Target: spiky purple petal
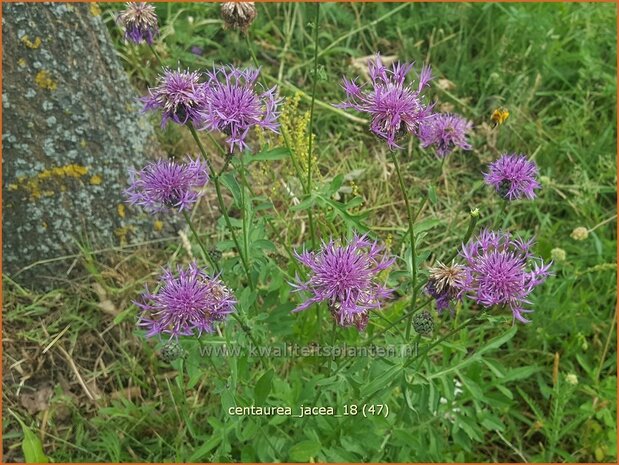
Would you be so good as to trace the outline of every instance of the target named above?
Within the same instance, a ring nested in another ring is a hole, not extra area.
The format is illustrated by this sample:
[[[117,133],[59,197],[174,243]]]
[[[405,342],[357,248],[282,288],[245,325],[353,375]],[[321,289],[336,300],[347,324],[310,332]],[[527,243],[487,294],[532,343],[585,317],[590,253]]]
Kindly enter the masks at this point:
[[[371,81],[370,88],[366,90],[365,85],[360,85],[354,80],[350,80],[344,77],[342,81],[342,86],[346,94],[346,101],[334,106],[345,109],[353,109],[371,116],[370,130],[379,137],[385,140],[391,149],[399,148],[398,141],[403,135],[408,134],[418,135],[419,126],[431,115],[431,105],[424,104],[422,100],[422,91],[431,79],[431,72],[429,67],[423,67],[417,79],[417,87],[412,84],[406,84],[406,78],[413,68],[413,63],[407,64],[395,63],[389,69],[384,66],[378,53],[375,60],[368,62],[369,74]]]
[[[146,337],[151,337],[157,335],[169,335],[171,339],[181,336],[199,336],[203,333],[214,333],[216,323],[226,320],[227,315],[234,312],[236,301],[232,293],[218,277],[211,277],[194,262],[187,267],[178,266],[175,274],[171,268],[164,269],[155,292],[151,292],[147,286],[139,301],[134,302],[141,310],[138,326],[147,329]]]
[[[463,246],[460,255],[464,259],[465,275],[461,285],[461,294],[475,301],[485,307],[500,305],[508,306],[512,311],[514,318],[522,322],[530,322],[522,315],[533,311],[523,307],[529,303],[528,297],[535,287],[543,283],[548,276],[551,263],[545,264],[530,252],[533,241],[525,241],[517,237],[513,239],[510,234],[500,231],[496,232],[485,229],[476,237]]]
[[[276,96],[276,87],[264,90],[258,82],[260,69],[242,69],[231,66],[221,66],[205,72],[206,78],[204,99],[205,111],[205,118],[203,128],[210,131],[220,131],[228,136],[227,142],[229,146],[230,153],[234,152],[235,147],[242,151],[247,147],[245,140],[250,129],[257,126],[277,133],[279,126],[277,119],[279,115],[277,108],[281,100]]]
[[[420,126],[419,135],[423,147],[427,148],[431,146],[435,148],[437,157],[442,158],[449,154],[458,147],[464,150],[471,150],[472,146],[467,140],[467,136],[473,127],[471,122],[457,115],[440,113],[433,115],[429,118]]]
[[[372,242],[365,237],[356,235],[348,244],[337,244],[332,240],[323,244],[319,252],[307,252],[295,253],[298,260],[310,269],[310,278],[304,282],[297,276],[297,282],[292,284],[296,292],[307,292],[311,295],[292,312],[302,311],[319,302],[327,302],[332,313],[340,326],[350,326],[354,324],[360,330],[364,329],[368,319],[370,310],[381,309],[381,301],[391,297],[393,291],[378,282],[378,274],[392,265],[396,258],[387,257],[383,248],[376,242]]]
[[[209,180],[208,165],[198,157],[194,160],[190,159],[183,163],[167,160],[159,160],[148,164],[140,171],[131,170],[129,173],[130,177],[130,186],[124,191],[129,205],[138,205],[144,208],[149,212],[158,212],[170,208],[180,211],[187,210],[195,203],[202,194],[201,190]]]
[[[525,197],[533,200],[536,196],[535,190],[542,187],[537,180],[538,170],[537,165],[532,161],[528,160],[525,155],[513,154],[504,154],[496,161],[489,165],[489,172],[484,174],[486,184],[493,186],[499,195],[506,199],[511,201]]]

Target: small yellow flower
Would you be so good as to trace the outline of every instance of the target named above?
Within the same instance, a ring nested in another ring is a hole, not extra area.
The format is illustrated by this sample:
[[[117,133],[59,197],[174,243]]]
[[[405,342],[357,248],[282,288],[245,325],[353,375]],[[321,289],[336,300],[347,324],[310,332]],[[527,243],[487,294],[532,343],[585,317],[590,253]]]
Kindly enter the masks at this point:
[[[570,373],[571,374],[567,374],[565,378],[567,382],[569,384],[574,386],[578,384],[578,378],[576,374]]]
[[[589,232],[587,228],[582,226],[574,229],[571,234],[571,238],[578,241],[586,240],[588,237]]]
[[[562,262],[566,260],[566,252],[564,249],[560,248],[553,248],[551,251],[551,257],[553,261],[558,262]]]
[[[506,108],[500,107],[496,109],[492,112],[491,119],[493,123],[493,128],[499,125],[501,125],[505,123],[505,122],[508,118],[510,114],[508,110]]]

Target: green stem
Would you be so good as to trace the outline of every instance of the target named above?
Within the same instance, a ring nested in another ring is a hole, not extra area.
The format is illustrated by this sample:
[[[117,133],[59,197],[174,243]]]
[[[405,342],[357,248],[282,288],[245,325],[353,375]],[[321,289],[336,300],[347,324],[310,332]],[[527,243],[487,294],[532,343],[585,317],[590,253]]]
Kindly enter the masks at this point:
[[[231,235],[236,248],[238,252],[248,280],[249,285],[252,291],[254,290],[254,286],[249,268],[231,222],[224,202],[220,184],[219,177],[214,170],[209,160],[204,147],[193,125],[190,120],[187,125],[194,139],[197,144],[202,155],[206,162],[211,174],[211,179],[214,181],[219,207],[223,216],[227,227]]]
[[[248,262],[248,264],[251,268],[248,246],[248,234],[247,223],[245,191],[245,186],[247,183],[245,179],[244,166],[242,153],[239,157],[241,164],[240,174],[242,180],[242,184],[240,187],[241,194],[242,220],[242,234],[243,238],[244,254]]]
[[[471,212],[470,218],[469,225],[466,232],[464,238],[463,236],[462,244],[466,244],[471,237],[474,231],[479,218],[479,214]],[[459,247],[446,259],[444,263],[448,265],[457,257],[458,253]]]
[[[213,267],[218,274],[220,270],[218,265],[211,256],[199,236],[187,211],[183,210],[183,215],[194,237],[198,243],[205,257]]]
[[[318,59],[318,30],[320,5],[317,1],[316,6],[314,24],[314,67],[312,79],[312,91],[310,108],[309,131],[309,135],[307,161],[307,194],[311,196],[312,186],[312,152],[314,136],[313,135],[314,113],[315,99],[317,79]],[[316,247],[315,228],[311,206],[308,210],[311,240],[313,249],[317,248]]]
[[[427,356],[432,349],[450,337],[466,327],[470,324],[476,321],[485,311],[481,311],[481,312],[469,318],[464,322],[431,344],[423,353],[416,356],[408,360],[403,366],[403,368],[410,366],[414,362],[420,358]]]
[[[232,317],[237,320],[242,329],[256,348],[256,352],[257,352],[262,364],[266,367],[266,363],[259,350],[259,346],[254,337],[248,325],[242,320],[238,314],[232,313]]]
[[[158,53],[154,48],[152,44],[148,44],[148,46],[155,58],[159,67],[163,67],[163,63]]]
[[[413,214],[404,182],[402,176],[400,167],[396,153],[392,151],[391,154],[393,160],[402,194],[405,202],[408,222],[409,224],[409,238],[411,245],[412,278],[413,294],[410,306],[410,315],[407,324],[405,336],[407,340],[409,339],[413,315],[415,309],[418,291],[416,284],[417,284],[417,270],[415,244],[414,223],[415,216]]]

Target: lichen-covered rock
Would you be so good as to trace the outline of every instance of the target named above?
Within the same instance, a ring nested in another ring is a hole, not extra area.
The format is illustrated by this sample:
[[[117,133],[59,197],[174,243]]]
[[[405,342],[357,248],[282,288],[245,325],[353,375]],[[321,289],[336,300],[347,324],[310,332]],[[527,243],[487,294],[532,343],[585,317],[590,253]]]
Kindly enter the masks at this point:
[[[3,271],[24,285],[37,286],[54,277],[65,278],[70,262],[54,262],[22,270],[33,263],[76,253],[78,241],[86,239],[94,246],[105,247],[148,238],[161,233],[162,221],[123,205],[122,191],[126,188],[128,167],[139,167],[157,155],[158,147],[151,126],[139,112],[136,94],[118,60],[99,11],[88,4],[50,3],[29,4],[3,4],[3,122]]]

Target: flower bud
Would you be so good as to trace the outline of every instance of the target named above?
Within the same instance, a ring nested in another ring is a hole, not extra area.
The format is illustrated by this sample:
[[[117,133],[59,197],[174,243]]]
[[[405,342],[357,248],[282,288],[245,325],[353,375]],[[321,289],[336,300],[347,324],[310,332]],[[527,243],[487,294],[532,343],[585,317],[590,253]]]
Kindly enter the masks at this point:
[[[432,316],[429,311],[424,311],[417,313],[413,316],[413,323],[412,321],[413,328],[417,333],[423,336],[427,336],[431,334],[434,328],[434,321]]]
[[[165,362],[170,363],[177,359],[181,358],[185,355],[185,351],[182,348],[176,341],[170,341],[162,348],[160,353],[161,357]]]
[[[225,28],[230,29],[239,30],[246,34],[249,27],[256,17],[257,13],[254,2],[227,2],[222,3],[221,12],[222,18],[224,22]]]
[[[571,234],[571,238],[578,241],[582,241],[587,239],[588,237],[589,232],[587,228],[585,227],[578,227],[573,230]]]
[[[554,262],[562,262],[566,260],[566,252],[564,249],[560,248],[553,248],[551,251],[551,257]]]

